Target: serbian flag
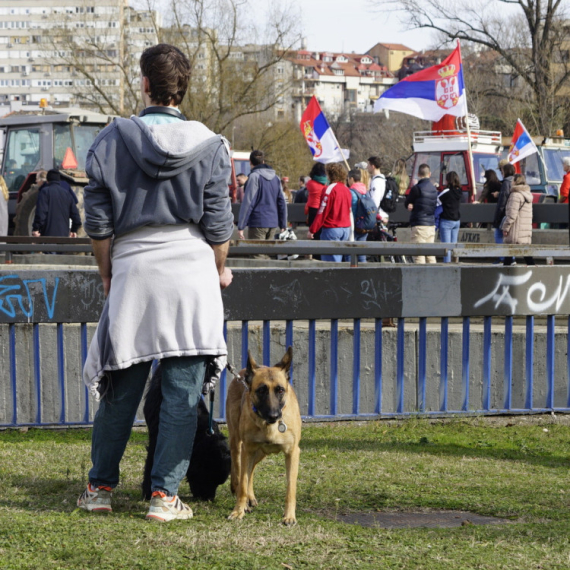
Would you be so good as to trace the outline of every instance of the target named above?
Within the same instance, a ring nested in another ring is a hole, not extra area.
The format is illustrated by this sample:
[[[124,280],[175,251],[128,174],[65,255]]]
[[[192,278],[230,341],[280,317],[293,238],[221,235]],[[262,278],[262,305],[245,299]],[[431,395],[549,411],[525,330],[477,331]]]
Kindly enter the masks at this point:
[[[516,124],[507,159],[512,164],[516,163],[530,155],[538,152],[538,150],[520,119],[518,119]]]
[[[463,116],[467,115],[467,105],[460,48],[459,44],[442,63],[417,72],[405,78],[383,93],[376,101],[374,107],[374,113],[385,109],[397,111],[415,116],[419,118],[435,122],[439,121],[444,115]]]
[[[300,126],[302,132],[313,155],[314,160],[325,164],[333,162],[341,162],[349,157],[350,152],[346,149],[341,150],[335,135],[327,121],[315,96],[313,96],[302,116]]]

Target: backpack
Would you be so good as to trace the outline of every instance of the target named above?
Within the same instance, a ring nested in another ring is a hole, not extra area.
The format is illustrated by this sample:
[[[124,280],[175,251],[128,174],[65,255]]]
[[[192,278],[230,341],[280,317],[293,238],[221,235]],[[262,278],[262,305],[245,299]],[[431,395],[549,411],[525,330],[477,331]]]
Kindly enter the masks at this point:
[[[387,175],[384,195],[380,203],[380,207],[383,211],[387,213],[391,213],[396,210],[397,202],[399,195],[399,188],[398,184],[394,178]]]
[[[376,219],[378,210],[373,199],[368,194],[359,196],[356,208],[356,214],[354,222],[356,233],[362,233],[374,229],[376,225]]]

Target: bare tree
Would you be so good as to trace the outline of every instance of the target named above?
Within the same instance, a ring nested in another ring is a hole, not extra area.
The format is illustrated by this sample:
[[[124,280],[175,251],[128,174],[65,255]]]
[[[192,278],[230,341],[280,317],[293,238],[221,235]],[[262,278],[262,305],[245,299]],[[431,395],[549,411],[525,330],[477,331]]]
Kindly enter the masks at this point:
[[[194,68],[188,94],[182,106],[187,116],[203,122],[216,132],[229,132],[237,118],[263,113],[273,108],[290,87],[289,82],[280,80],[278,70],[284,71],[284,60],[288,51],[294,48],[300,40],[299,19],[293,8],[284,4],[274,3],[267,15],[267,24],[261,28],[257,23],[259,16],[249,0],[178,0],[171,3],[172,22],[170,27],[164,31],[162,38],[180,47],[188,56]]]
[[[537,129],[543,134],[549,134],[563,112],[563,103],[561,95],[570,75],[570,63],[568,55],[568,32],[563,13],[562,0],[457,0],[453,2],[446,0],[395,0],[390,3],[397,9],[404,11],[408,24],[417,28],[428,28],[438,32],[449,41],[458,39],[497,53],[500,59],[496,64],[506,66],[510,74],[520,77],[523,84],[529,91],[529,96],[506,89],[497,90],[497,96],[517,97],[523,103],[530,101]],[[371,0],[378,5],[379,0]],[[486,77],[478,79],[487,81]]]

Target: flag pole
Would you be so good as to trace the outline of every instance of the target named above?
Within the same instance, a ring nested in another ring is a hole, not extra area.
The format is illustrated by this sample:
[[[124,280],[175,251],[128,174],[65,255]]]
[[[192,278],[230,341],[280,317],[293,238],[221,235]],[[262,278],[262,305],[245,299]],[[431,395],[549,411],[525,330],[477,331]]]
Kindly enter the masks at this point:
[[[473,156],[471,140],[471,133],[469,121],[469,117],[467,105],[467,92],[466,87],[464,84],[465,104],[466,113],[465,116],[466,126],[468,142],[468,151],[470,166],[470,171],[471,177],[473,184],[473,197],[475,200],[476,190],[477,192],[475,173]],[[460,50],[460,42],[458,38],[457,43]],[[461,61],[462,63],[462,56]]]

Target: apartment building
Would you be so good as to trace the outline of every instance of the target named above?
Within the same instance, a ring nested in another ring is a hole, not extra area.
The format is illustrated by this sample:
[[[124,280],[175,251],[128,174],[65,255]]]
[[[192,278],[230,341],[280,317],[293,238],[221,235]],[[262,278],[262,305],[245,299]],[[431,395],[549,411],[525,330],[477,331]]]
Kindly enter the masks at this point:
[[[130,93],[125,84],[133,78],[137,57],[145,46],[156,42],[155,22],[160,18],[156,13],[134,11],[128,7],[127,0],[100,0],[96,3],[79,0],[0,0],[0,103],[18,101],[24,105],[37,105],[42,98],[55,106],[80,105],[90,107],[102,106],[116,112],[125,109],[124,93]]]
[[[286,59],[292,69],[293,82],[290,94],[292,112],[295,119],[299,120],[311,97],[315,95],[319,101],[326,115],[331,117],[348,116],[356,112],[371,112],[375,100],[387,89],[397,81],[387,67],[378,64],[374,58],[366,54],[323,52],[302,50],[289,53]]]
[[[392,73],[397,73],[402,66],[404,58],[408,57],[414,53],[414,50],[402,44],[382,43],[378,43],[367,51],[367,55],[376,58],[379,63],[387,68]]]

